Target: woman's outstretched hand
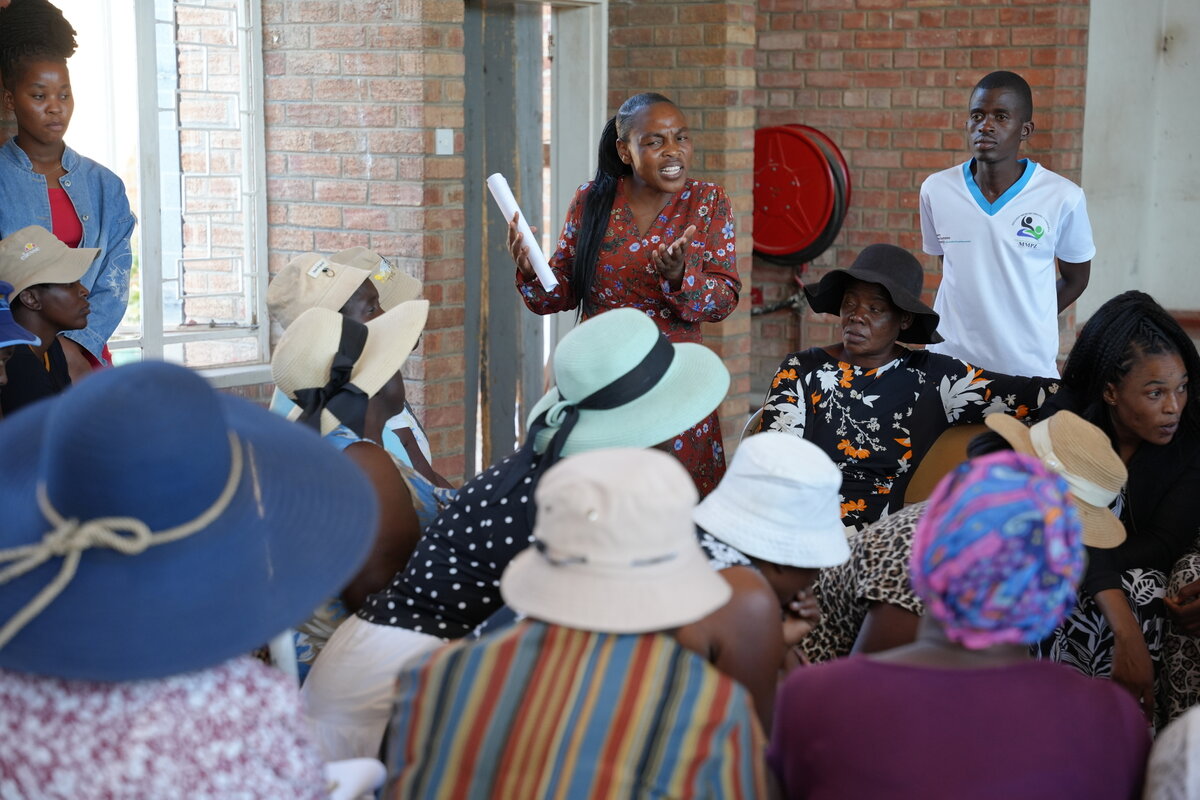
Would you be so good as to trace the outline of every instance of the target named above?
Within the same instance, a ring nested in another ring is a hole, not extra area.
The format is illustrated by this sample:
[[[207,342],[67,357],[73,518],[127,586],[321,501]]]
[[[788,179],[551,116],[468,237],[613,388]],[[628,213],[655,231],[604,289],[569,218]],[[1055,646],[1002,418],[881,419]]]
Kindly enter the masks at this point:
[[[516,212],[508,222],[507,244],[510,254],[522,276],[528,279],[536,278],[536,274],[528,255],[529,251],[527,246],[524,246],[522,234],[517,230],[517,223],[520,212]],[[531,231],[536,232],[537,229],[531,226]]]
[[[671,291],[676,291],[680,288],[685,266],[685,252],[696,232],[696,225],[689,225],[680,237],[669,245],[663,243],[651,252],[651,261],[661,278],[669,283]]]

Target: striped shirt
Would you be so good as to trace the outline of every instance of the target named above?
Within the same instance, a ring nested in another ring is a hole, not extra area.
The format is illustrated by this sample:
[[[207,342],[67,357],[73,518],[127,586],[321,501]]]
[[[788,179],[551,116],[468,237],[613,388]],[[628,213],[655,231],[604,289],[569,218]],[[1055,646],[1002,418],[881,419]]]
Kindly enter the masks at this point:
[[[592,633],[529,620],[476,642],[459,642],[430,654],[399,675],[397,704],[388,746],[389,780],[387,798],[554,798],[588,800],[595,798],[765,798],[764,740],[749,695],[742,687],[666,635]]]

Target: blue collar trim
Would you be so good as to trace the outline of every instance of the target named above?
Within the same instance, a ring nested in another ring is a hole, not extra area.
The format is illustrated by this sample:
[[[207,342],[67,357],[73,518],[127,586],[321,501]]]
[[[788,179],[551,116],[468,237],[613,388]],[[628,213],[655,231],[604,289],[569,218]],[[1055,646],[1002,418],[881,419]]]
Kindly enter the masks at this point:
[[[982,193],[971,170],[974,158],[962,165],[963,176],[967,189],[981,210],[989,216],[993,216],[998,212],[1025,187],[1034,173],[1038,165],[1026,159],[1020,159],[1019,163],[1026,165],[1020,178],[993,203],[989,202]]]

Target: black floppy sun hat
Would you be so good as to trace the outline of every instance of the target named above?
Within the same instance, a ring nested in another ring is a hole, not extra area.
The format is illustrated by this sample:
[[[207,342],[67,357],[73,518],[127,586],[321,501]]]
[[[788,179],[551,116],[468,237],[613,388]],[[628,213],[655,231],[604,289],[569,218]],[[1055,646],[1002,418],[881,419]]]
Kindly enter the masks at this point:
[[[940,317],[934,310],[920,300],[923,283],[923,270],[918,259],[905,249],[892,244],[871,244],[861,251],[849,269],[834,270],[824,275],[814,290],[810,285],[804,288],[811,308],[817,313],[839,314],[843,295],[848,281],[852,279],[882,285],[897,308],[913,314],[912,326],[899,332],[898,341],[916,344],[934,344],[943,340],[936,330]]]

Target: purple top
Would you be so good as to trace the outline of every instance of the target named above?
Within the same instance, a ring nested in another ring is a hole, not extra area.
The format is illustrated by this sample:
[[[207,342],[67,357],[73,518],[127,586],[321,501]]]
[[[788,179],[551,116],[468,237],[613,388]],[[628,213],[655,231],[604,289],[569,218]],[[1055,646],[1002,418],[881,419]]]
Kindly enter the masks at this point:
[[[892,664],[859,656],[793,671],[779,692],[767,759],[788,798],[969,798],[980,800],[1087,798],[1094,800],[1139,798],[1150,741],[1146,723],[1131,695],[1110,681],[1083,677],[1064,665],[1034,661],[989,669],[946,669]]]

